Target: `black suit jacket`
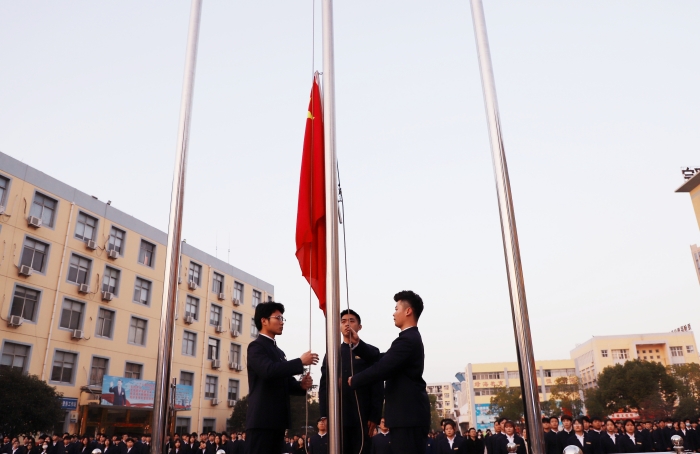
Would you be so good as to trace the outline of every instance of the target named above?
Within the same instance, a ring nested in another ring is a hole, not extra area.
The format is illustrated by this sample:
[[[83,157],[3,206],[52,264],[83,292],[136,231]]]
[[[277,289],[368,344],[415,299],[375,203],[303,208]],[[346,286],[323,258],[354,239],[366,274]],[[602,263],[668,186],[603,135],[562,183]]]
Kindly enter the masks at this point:
[[[493,448],[494,450],[494,454],[508,454],[507,446],[509,442],[507,437],[504,433],[502,436],[495,438]],[[517,446],[516,454],[527,454],[526,451],[525,442],[523,438],[516,434],[514,434],[514,442]]]
[[[544,432],[545,450],[546,454],[561,454],[561,451],[557,451],[558,444],[557,441],[556,432],[550,431]]]
[[[329,439],[327,434],[322,437],[318,434],[314,434],[314,435],[310,437],[309,442],[308,450],[309,454],[328,454],[328,445]]]
[[[468,437],[464,437],[465,443],[465,447],[467,454],[484,454],[484,439],[477,438],[474,440],[467,436]]]
[[[306,391],[301,386],[294,376],[303,373],[303,365],[300,358],[287,361],[283,351],[277,347],[273,340],[263,335],[259,335],[247,348],[247,365],[249,389],[247,414],[246,419],[246,429],[289,429],[290,418],[289,395],[306,395]]]
[[[643,443],[641,434],[639,432],[635,432],[635,441],[632,440],[626,433],[619,436],[617,440],[617,445],[619,453],[638,453],[645,452],[644,443]]]
[[[556,433],[557,445],[557,449],[559,453],[563,452],[564,448],[569,445],[568,442],[569,437],[574,434],[573,430],[568,432],[563,429]]]
[[[349,377],[359,373],[370,367],[369,363],[353,353],[349,345],[343,342],[340,349],[341,367],[342,401],[342,422],[344,427],[367,427],[367,421],[371,421],[378,425],[380,421],[384,398],[384,384],[381,380],[353,391],[347,382]],[[327,358],[324,356],[322,367],[322,374],[319,384],[319,393],[320,415],[328,417]],[[357,403],[359,403],[362,423],[358,417]],[[379,350],[369,345],[367,347],[376,350],[372,355],[379,355]],[[357,393],[357,400],[354,398]]]
[[[438,440],[436,442],[433,449],[433,454],[448,454],[452,453],[457,454],[462,454],[467,452],[467,449],[465,441],[460,435],[455,435],[452,447],[450,448],[449,442],[446,436],[442,437]]]
[[[352,389],[357,389],[379,381],[385,381],[385,417],[386,423],[390,428],[403,427],[418,427],[423,428],[427,431],[430,425],[430,407],[426,389],[426,384],[422,376],[424,368],[424,348],[418,327],[412,327],[402,331],[386,353],[382,354],[375,348],[361,341],[353,352],[372,365],[362,372],[354,375],[352,379]]]
[[[564,448],[567,446],[572,445],[578,446],[583,452],[583,454],[600,454],[600,449],[599,451],[598,445],[592,435],[588,433],[584,433],[584,441],[583,446],[580,442],[578,438],[572,430],[570,437],[568,437]]]
[[[666,433],[667,433],[666,428],[662,429],[658,428],[652,432],[652,439],[655,452],[661,452],[668,451],[672,447],[670,441],[670,436],[667,440]]]
[[[391,439],[391,433],[383,434],[380,430],[379,433],[371,438],[371,445],[370,454],[392,454]]]
[[[602,432],[600,436],[599,441],[600,450],[602,454],[615,454],[620,452],[617,446],[617,440],[621,437],[616,432],[614,441],[607,432]]]
[[[485,449],[486,447],[487,454],[494,454],[494,452],[495,446],[498,441],[499,438],[504,436],[505,435],[501,432],[496,432],[489,436],[484,439]],[[556,453],[559,454],[561,453]]]

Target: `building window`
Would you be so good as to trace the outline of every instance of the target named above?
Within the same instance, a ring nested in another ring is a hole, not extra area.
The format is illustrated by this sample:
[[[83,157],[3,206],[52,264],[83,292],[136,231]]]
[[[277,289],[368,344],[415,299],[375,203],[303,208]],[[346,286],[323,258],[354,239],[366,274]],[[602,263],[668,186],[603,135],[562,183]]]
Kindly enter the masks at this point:
[[[267,298],[267,302],[273,302],[273,297],[270,295],[268,295]]]
[[[92,260],[73,254],[71,257],[70,262],[68,276],[68,281],[77,284],[87,284],[88,282]]]
[[[694,346],[692,345],[687,345],[686,348],[687,353],[694,353]]]
[[[233,298],[239,301],[240,304],[243,304],[244,300],[243,295],[244,290],[244,286],[242,283],[238,282],[234,282]]]
[[[145,346],[146,338],[147,320],[138,318],[132,316],[130,324],[128,338],[128,342],[131,344]]]
[[[493,372],[495,373],[479,373],[473,374],[473,380],[486,380],[501,379],[502,377],[502,373],[498,372]],[[514,372],[517,374],[517,371]],[[519,375],[516,376],[519,377]]]
[[[544,376],[547,377],[552,377],[552,371],[550,370],[544,370]]]
[[[682,357],[683,355],[683,348],[680,346],[671,346],[670,349],[672,358],[673,357]]]
[[[103,281],[102,290],[104,292],[109,292],[114,294],[118,294],[118,290],[120,275],[120,271],[114,268],[107,266],[105,270]]]
[[[251,324],[250,333],[252,338],[257,338],[259,334],[259,332],[256,326],[253,318],[251,318]]]
[[[628,359],[629,357],[629,350],[627,349],[612,349],[612,355],[613,359],[617,360]]]
[[[108,250],[113,250],[117,251],[120,255],[123,254],[123,248],[125,235],[124,231],[113,226],[112,225],[110,233],[108,244]]]
[[[135,287],[134,292],[133,301],[139,303],[146,305],[150,302],[150,294],[151,282],[136,276],[135,283]]]
[[[238,333],[242,333],[242,314],[238,313],[234,311],[233,313],[232,311],[231,326],[231,330],[234,331],[238,331]]]
[[[213,272],[213,286],[212,291],[216,294],[224,293],[224,276],[220,274],[215,272],[214,274]]]
[[[86,242],[91,240],[95,240],[95,233],[97,229],[97,225],[98,221],[96,218],[89,215],[81,211],[78,215],[75,233],[75,238],[79,239]]]
[[[221,323],[222,317],[222,308],[219,306],[213,304],[211,305],[210,318],[210,325],[215,326],[219,326]]]
[[[187,417],[176,417],[175,432],[176,433],[185,434],[190,432],[190,428],[191,418]]]
[[[10,369],[22,372],[26,372],[28,365],[28,359],[30,351],[30,347],[26,345],[23,345],[10,342],[5,342],[2,352],[2,356],[0,360],[0,367],[7,369]]]
[[[58,202],[56,200],[37,192],[35,195],[30,211],[30,215],[42,219],[42,224],[53,228],[54,224],[56,207]]]
[[[109,361],[107,358],[93,357],[91,369],[89,382],[89,386],[97,386],[102,387],[103,378],[105,374],[106,376]]]
[[[18,285],[15,289],[12,304],[10,315],[20,316],[25,320],[36,322],[36,316],[40,292],[35,290]]]
[[[197,336],[195,332],[184,331],[183,336],[182,354],[189,356],[196,356],[196,338]]]
[[[205,381],[205,398],[208,399],[212,398],[216,398],[218,383],[218,377],[214,376],[207,375]]]
[[[0,205],[5,206],[7,205],[7,192],[9,185],[9,179],[4,177],[0,176]]]
[[[241,355],[241,346],[237,344],[233,343],[231,343],[230,352],[230,361],[236,364],[240,364],[242,362],[240,361]]]
[[[203,421],[202,428],[203,426],[202,432],[206,433],[213,432],[214,432],[216,423],[216,420],[212,418],[204,418]]]
[[[125,373],[124,377],[127,378],[137,379],[141,379],[143,365],[139,364],[127,362],[125,366]]]
[[[66,299],[63,302],[60,322],[59,327],[72,330],[79,329],[82,325],[82,321],[84,309],[84,303],[72,300]]]
[[[189,295],[188,294],[186,298],[185,311],[185,316],[190,315],[195,319],[193,320],[198,320],[198,313],[199,299]]]
[[[259,305],[261,301],[261,292],[257,290],[253,290],[253,296],[252,303],[252,307],[257,307],[258,303]]]
[[[238,400],[239,380],[229,379],[228,386],[228,400]]]
[[[602,351],[601,349],[601,356],[605,358],[609,357],[608,356],[608,351],[607,349],[603,349]]]
[[[218,339],[212,338],[210,337],[208,341],[207,358],[210,360],[218,360],[219,358],[219,348],[220,342]]]
[[[202,266],[191,261],[189,265],[188,276],[188,282],[195,282],[197,286],[201,286],[201,278]]]
[[[73,380],[73,373],[76,365],[77,355],[78,354],[74,353],[56,350],[54,356],[52,368],[51,381],[61,383],[72,384]]]
[[[155,245],[146,241],[142,239],[141,241],[138,262],[142,264],[150,267],[154,267],[153,259],[154,261]]]
[[[44,272],[44,268],[46,261],[46,257],[49,249],[49,245],[27,237],[24,242],[23,250],[20,265],[25,265],[38,272]]]
[[[194,373],[190,372],[181,371],[180,378],[180,384],[186,386],[193,386],[194,378]]]
[[[114,317],[114,312],[103,308],[99,308],[98,315],[96,326],[96,336],[110,339],[112,338]]]

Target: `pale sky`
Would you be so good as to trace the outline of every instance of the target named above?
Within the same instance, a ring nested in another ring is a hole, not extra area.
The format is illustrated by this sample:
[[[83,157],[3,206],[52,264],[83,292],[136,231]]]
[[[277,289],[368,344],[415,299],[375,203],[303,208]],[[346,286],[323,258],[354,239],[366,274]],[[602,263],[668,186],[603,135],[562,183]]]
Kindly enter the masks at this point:
[[[688,246],[700,240],[688,195],[673,192],[682,183],[681,166],[700,166],[700,83],[700,4],[696,1],[484,1],[522,254],[536,359],[568,359],[571,348],[595,335],[670,331],[686,322],[699,327],[700,289]],[[337,146],[345,198],[351,307],[363,316],[362,337],[385,351],[398,333],[392,322],[394,292],[410,288],[422,296],[427,307],[419,324],[426,348],[426,381],[449,381],[470,362],[514,361],[516,357],[486,123],[468,1],[335,1]],[[189,11],[188,1],[14,1],[0,0],[0,150],[163,230],[167,227]],[[307,349],[309,328],[308,288],[296,262],[294,238],[299,171],[312,68],[312,1],[227,2],[204,0],[192,122],[183,237],[194,246],[227,260],[230,236],[230,263],[275,285],[277,300],[286,304],[288,322],[279,344],[291,358]],[[325,347],[322,313],[313,308],[312,347],[322,354]],[[317,0],[315,69],[321,70],[320,4]]]

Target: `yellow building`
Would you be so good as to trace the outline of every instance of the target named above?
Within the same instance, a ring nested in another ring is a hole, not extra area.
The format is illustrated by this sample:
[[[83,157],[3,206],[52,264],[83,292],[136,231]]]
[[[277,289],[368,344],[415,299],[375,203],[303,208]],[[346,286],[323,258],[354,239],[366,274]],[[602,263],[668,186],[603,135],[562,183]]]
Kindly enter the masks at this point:
[[[430,395],[436,395],[436,408],[438,415],[442,418],[455,418],[455,403],[456,399],[453,390],[452,384],[448,382],[443,382],[439,383],[430,383],[426,385],[426,392]]]
[[[111,396],[102,395],[103,378],[155,380],[167,234],[0,152],[0,240],[3,244],[0,259],[0,282],[3,323],[0,327],[2,355],[0,365],[38,376],[64,394],[65,418],[55,424],[58,432],[91,433],[95,431],[141,433],[149,430],[151,409],[132,405],[111,406]],[[192,385],[191,410],[177,412],[176,426],[179,431],[224,430],[236,399],[248,393],[245,359],[246,345],[258,334],[251,320],[256,304],[273,298],[273,286],[183,242],[172,374],[179,384]]]
[[[597,376],[605,367],[623,363],[628,360],[636,359],[659,362],[665,366],[676,364],[693,363],[700,363],[697,351],[694,335],[692,331],[681,331],[668,333],[623,335],[611,336],[595,336],[572,350],[571,357],[575,362],[584,388],[594,387],[597,383]]]
[[[459,424],[461,428],[472,427],[483,430],[492,429],[494,420],[498,415],[491,414],[489,409],[492,396],[496,394],[499,388],[521,387],[520,377],[517,362],[500,362],[498,363],[488,363],[468,364],[466,369],[465,380],[461,385],[461,390],[458,394],[459,418]],[[574,361],[569,359],[563,360],[550,360],[536,361],[537,377],[537,383],[541,402],[548,400],[551,387],[559,377],[577,377]]]

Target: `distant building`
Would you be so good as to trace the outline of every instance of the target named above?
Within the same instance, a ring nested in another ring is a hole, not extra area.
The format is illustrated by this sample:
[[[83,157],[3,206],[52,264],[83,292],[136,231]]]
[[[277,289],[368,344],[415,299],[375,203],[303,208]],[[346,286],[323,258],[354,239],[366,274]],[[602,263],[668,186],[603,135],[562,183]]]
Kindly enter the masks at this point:
[[[430,383],[426,385],[426,390],[429,395],[436,395],[436,409],[440,418],[455,418],[455,399],[452,382],[442,382],[440,383]]]
[[[699,228],[700,226],[700,196],[700,168],[695,168],[693,169],[687,168],[681,171],[685,179],[684,183],[674,192],[679,193],[689,193],[695,216]],[[700,249],[695,245],[690,246],[694,269],[700,283]]]

